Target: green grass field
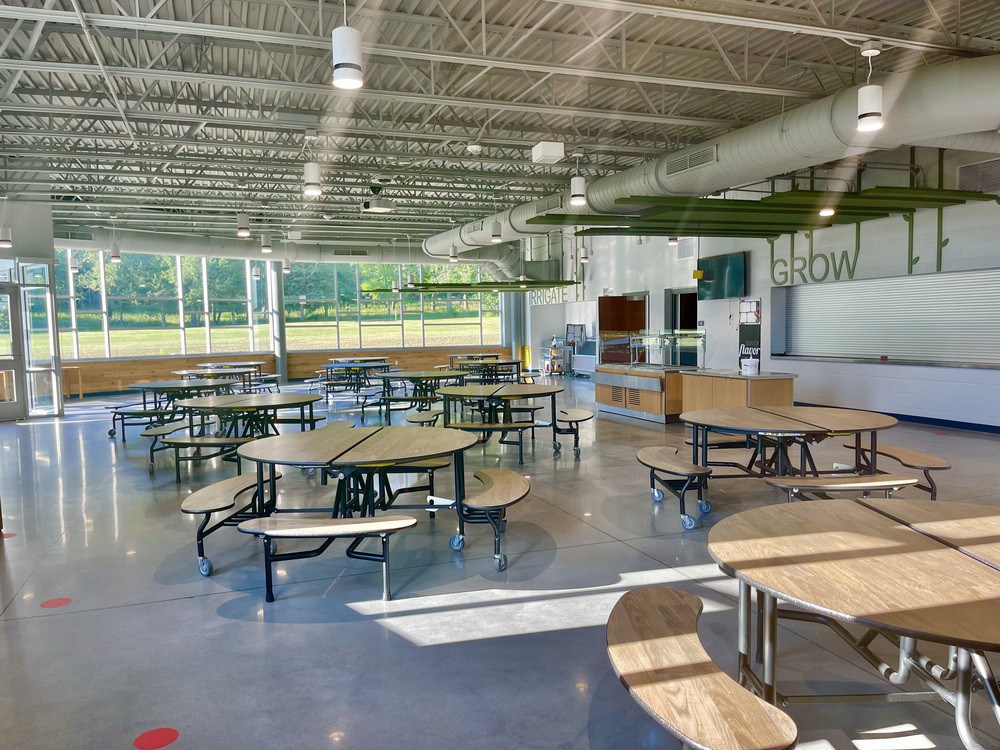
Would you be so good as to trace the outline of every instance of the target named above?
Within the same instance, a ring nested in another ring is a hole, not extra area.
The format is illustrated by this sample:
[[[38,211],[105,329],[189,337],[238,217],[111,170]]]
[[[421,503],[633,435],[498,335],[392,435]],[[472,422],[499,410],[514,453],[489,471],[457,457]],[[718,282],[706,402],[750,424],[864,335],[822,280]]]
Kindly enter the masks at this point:
[[[315,323],[291,324],[286,326],[287,346],[290,351],[397,348],[402,346],[400,327],[381,324],[359,326],[356,320],[340,322],[340,346],[337,345],[337,328]],[[181,353],[179,330],[166,328],[126,329],[111,329],[111,357],[116,358],[173,355]],[[422,347],[480,346],[479,328],[477,324],[446,323],[428,324],[422,341],[420,320],[406,320],[404,324],[405,344],[407,348]],[[220,326],[211,328],[212,353],[253,351],[246,328]],[[105,357],[102,331],[79,331],[80,359],[98,359]],[[187,354],[207,353],[204,328],[186,329]],[[500,344],[500,320],[498,315],[483,318],[483,345]],[[256,351],[270,351],[269,332],[267,326],[255,326]],[[63,361],[74,360],[71,332],[60,331],[60,344]]]

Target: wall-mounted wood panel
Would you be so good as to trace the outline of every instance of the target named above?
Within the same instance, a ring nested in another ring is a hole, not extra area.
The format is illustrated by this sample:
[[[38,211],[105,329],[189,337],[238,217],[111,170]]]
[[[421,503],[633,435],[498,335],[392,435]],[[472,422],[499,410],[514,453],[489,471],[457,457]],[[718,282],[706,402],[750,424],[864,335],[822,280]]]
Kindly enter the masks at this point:
[[[72,366],[79,368],[84,394],[127,391],[130,383],[146,381],[175,380],[180,376],[172,375],[173,371],[189,369],[197,369],[198,363],[211,362],[242,361],[263,361],[262,371],[273,373],[275,369],[275,356],[269,352],[258,354],[231,354],[193,355],[178,357],[167,357],[106,360],[92,361],[75,361]]]

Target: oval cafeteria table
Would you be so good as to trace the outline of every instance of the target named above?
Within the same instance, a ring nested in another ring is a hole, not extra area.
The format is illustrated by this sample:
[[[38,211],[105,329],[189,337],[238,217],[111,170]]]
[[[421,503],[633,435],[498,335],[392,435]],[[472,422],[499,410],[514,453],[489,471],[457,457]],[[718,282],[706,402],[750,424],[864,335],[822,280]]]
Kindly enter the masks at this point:
[[[278,433],[273,424],[275,412],[281,408],[300,407],[300,424],[304,432],[308,424],[311,433],[315,425],[314,419],[314,403],[323,397],[316,394],[298,393],[252,393],[233,395],[197,397],[175,401],[175,405],[188,411],[189,415],[189,423],[193,426],[193,416],[195,412],[219,414],[221,425],[228,421],[227,436],[234,436],[239,430],[238,419],[225,419],[230,416],[244,415],[244,423],[241,436],[265,436]],[[308,420],[305,414],[308,408]]]
[[[413,384],[414,390],[412,395],[415,400],[433,398],[435,386],[443,380],[457,380],[464,383],[465,372],[454,370],[443,370],[433,371],[409,371],[389,373],[378,373],[376,377],[381,378],[383,383],[383,399],[392,399],[391,382],[395,380],[406,380]]]
[[[330,361],[334,363],[385,363],[388,357],[382,356],[361,356],[359,357],[331,357]]]
[[[199,363],[197,366],[207,368],[255,368],[256,374],[260,375],[263,367],[266,363],[263,361],[231,361],[229,362]]]
[[[787,446],[794,441],[801,445],[799,473],[805,474],[807,461],[815,469],[806,442],[832,435],[857,435],[868,431],[873,453],[877,450],[877,431],[895,426],[898,420],[890,416],[868,411],[825,407],[787,406],[762,406],[758,407],[722,408],[689,411],[680,414],[680,420],[693,427],[692,449],[693,463],[709,467],[709,431],[720,430],[727,433],[775,438],[777,449],[775,473],[779,476],[787,474],[790,467],[787,455]],[[864,466],[860,453],[861,440],[857,440],[855,467]],[[877,471],[873,461],[868,469],[871,474]],[[713,476],[713,478],[729,478],[734,475]]]
[[[349,491],[358,490],[365,494],[364,512],[373,512],[371,481],[362,486],[358,482],[373,464],[405,463],[447,456],[452,456],[455,482],[455,508],[458,516],[459,532],[451,541],[452,549],[461,549],[464,544],[465,511],[462,502],[465,496],[464,471],[464,451],[478,442],[475,435],[455,430],[430,427],[347,427],[336,424],[313,431],[266,438],[242,445],[238,450],[239,458],[257,462],[258,498],[261,508],[273,507],[276,496],[275,466],[284,465],[305,468],[322,468],[339,479],[334,514],[346,515]],[[270,467],[269,491],[270,503],[265,503],[264,480],[266,467]],[[427,504],[408,508],[439,510],[449,506]],[[405,508],[393,505],[393,509]]]
[[[942,697],[953,705],[958,734],[968,750],[983,750],[970,725],[970,697],[974,680],[978,680],[1000,721],[1000,691],[983,651],[1000,651],[1000,510],[989,506],[910,499],[847,499],[792,503],[753,509],[721,520],[709,531],[708,549],[723,571],[739,579],[739,678],[770,702],[817,701],[817,696],[779,696],[775,681],[777,617],[826,624],[895,685],[914,675],[931,688],[930,699]],[[763,598],[763,678],[752,669],[749,645],[751,641],[750,588],[756,589]],[[915,648],[920,639],[954,647],[953,663],[940,668]],[[887,665],[867,646],[880,634],[899,647],[899,668]],[[839,623],[858,624],[870,629],[858,639]],[[776,598],[806,610],[777,610]],[[850,700],[848,696],[831,696],[831,700]],[[872,696],[853,696],[861,701]],[[944,685],[953,678],[954,687]]]
[[[164,381],[153,381],[128,384],[128,389],[141,390],[143,399],[143,409],[147,408],[147,393],[153,393],[154,407],[159,405],[161,398],[165,398],[167,405],[174,404],[177,399],[182,399],[196,393],[229,389],[238,384],[239,380],[225,379],[188,379]]]
[[[538,427],[551,427],[553,431],[553,449],[557,452],[562,448],[556,437],[560,434],[572,434],[572,429],[559,428],[556,416],[556,394],[563,392],[564,388],[560,386],[539,384],[496,383],[489,385],[450,386],[438,389],[436,393],[441,396],[444,402],[443,420],[446,428],[450,421],[450,406],[464,399],[483,399],[489,407],[488,415],[491,421],[511,421],[509,409],[510,402],[514,400],[549,396],[550,400],[550,423],[539,422]],[[499,406],[503,406],[503,415],[498,414]]]

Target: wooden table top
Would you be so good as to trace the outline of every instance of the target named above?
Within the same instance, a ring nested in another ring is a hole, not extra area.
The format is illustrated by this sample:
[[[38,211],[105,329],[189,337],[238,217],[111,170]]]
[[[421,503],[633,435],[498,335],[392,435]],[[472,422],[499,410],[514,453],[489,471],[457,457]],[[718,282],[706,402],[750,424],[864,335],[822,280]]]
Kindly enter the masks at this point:
[[[465,376],[465,372],[454,370],[447,370],[435,371],[418,371],[387,373],[377,373],[376,376],[385,379],[431,380],[440,379],[450,379]]]
[[[330,361],[336,363],[349,363],[356,362],[354,363],[373,362],[385,362],[388,357],[368,356],[363,357],[334,357],[330,358]]]
[[[479,360],[475,359],[456,359],[453,364],[459,367],[468,366],[494,367],[501,366],[524,365],[522,360],[504,359]]]
[[[897,424],[897,420],[887,415],[858,410],[818,407],[773,407],[769,406],[707,409],[684,412],[680,416],[681,421],[689,424],[749,433],[796,435],[861,432],[888,428]]]
[[[258,367],[267,364],[263,361],[235,361],[233,362],[225,362],[203,363],[196,364],[198,367],[213,368],[256,367]]]
[[[320,365],[320,367],[328,369],[373,369],[390,368],[389,364],[382,362],[332,362],[334,363]]]
[[[254,461],[285,465],[312,466],[326,466],[335,458],[357,444],[369,438],[382,427],[354,427],[350,422],[339,422],[314,430],[262,438],[239,447],[238,452],[241,458]]]
[[[974,504],[932,501],[928,500],[884,499],[869,498],[860,502],[878,510],[924,533],[928,534],[960,549],[966,554],[1000,570],[1000,508]]]
[[[172,374],[184,376],[193,376],[207,378],[212,378],[229,377],[256,374],[256,370],[249,368],[221,368],[217,369],[207,368],[201,368],[197,369],[189,369],[177,371],[173,371]]]
[[[238,451],[241,458],[262,462],[287,465],[320,466],[330,465],[347,466],[424,459],[448,455],[467,449],[478,442],[478,435],[457,430],[429,427],[371,427],[347,429],[337,424],[312,431],[264,438],[240,447]]]
[[[324,398],[318,394],[296,393],[257,393],[255,394],[245,394],[197,397],[179,400],[174,403],[179,407],[210,411],[214,410],[251,411],[262,409],[290,407],[312,403]]]
[[[975,649],[1000,651],[1000,571],[939,540],[877,511],[876,506],[899,510],[912,502],[915,519],[925,513],[925,522],[985,552],[994,552],[996,535],[981,533],[980,522],[1000,523],[996,510],[950,502],[891,501],[891,506],[875,500],[823,500],[814,502],[782,504],[746,511],[719,521],[709,533],[708,548],[714,559],[742,580],[778,598],[843,621],[859,623],[902,635]]]
[[[539,384],[524,384],[508,383],[501,388],[501,390],[494,394],[494,397],[506,399],[515,399],[547,396],[560,393],[564,391],[563,386]]]
[[[887,429],[897,425],[899,420],[891,416],[870,411],[825,407],[793,406],[789,407],[771,406],[760,406],[757,410],[780,416],[784,416],[824,428],[829,432],[855,432]]]
[[[469,398],[486,398],[491,396],[502,388],[503,384],[482,385],[446,386],[435,390],[438,395],[446,397]]]
[[[194,390],[208,388],[221,387],[238,384],[239,380],[201,379],[189,379],[185,380],[157,381],[144,382],[129,384],[128,388],[144,390]]]

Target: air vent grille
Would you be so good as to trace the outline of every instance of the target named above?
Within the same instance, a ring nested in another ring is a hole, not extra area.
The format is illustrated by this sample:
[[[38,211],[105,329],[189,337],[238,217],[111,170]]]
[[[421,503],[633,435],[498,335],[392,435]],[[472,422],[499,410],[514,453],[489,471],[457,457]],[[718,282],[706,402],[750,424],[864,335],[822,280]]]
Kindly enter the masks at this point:
[[[696,243],[696,239],[681,239],[676,248],[676,258],[679,260],[695,258]]]
[[[717,149],[715,145],[712,145],[677,157],[667,162],[662,171],[666,174],[670,175],[717,161]]]
[[[563,209],[562,197],[559,195],[553,195],[535,202],[535,216],[540,215],[550,211]]]
[[[959,167],[958,174],[958,190],[971,190],[1000,195],[1000,158],[988,161]]]

